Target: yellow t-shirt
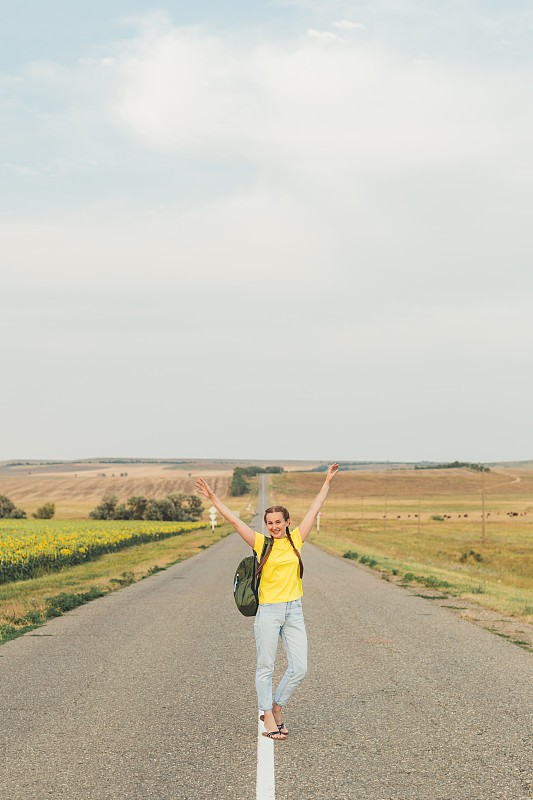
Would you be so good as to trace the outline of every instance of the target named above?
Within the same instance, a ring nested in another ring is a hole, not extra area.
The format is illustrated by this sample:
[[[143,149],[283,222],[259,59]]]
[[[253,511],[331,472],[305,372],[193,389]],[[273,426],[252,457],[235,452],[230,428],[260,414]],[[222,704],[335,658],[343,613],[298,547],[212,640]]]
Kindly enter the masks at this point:
[[[274,539],[272,550],[263,568],[260,581],[259,604],[268,603],[288,602],[297,599],[303,595],[302,585],[300,577],[299,561],[287,536],[282,539]],[[265,538],[262,534],[255,532],[255,540],[254,549],[259,560],[260,558]],[[291,532],[291,537],[295,547],[300,553],[303,544],[298,527]]]

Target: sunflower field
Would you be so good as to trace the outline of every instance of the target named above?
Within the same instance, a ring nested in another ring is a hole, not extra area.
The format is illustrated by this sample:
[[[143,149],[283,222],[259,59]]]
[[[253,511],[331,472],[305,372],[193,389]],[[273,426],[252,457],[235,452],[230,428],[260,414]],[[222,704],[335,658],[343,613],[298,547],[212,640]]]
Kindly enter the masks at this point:
[[[185,532],[207,527],[207,522],[168,522],[133,520],[129,521],[27,520],[0,519],[0,583],[28,579],[96,558],[102,554],[117,551],[130,546],[175,536]]]

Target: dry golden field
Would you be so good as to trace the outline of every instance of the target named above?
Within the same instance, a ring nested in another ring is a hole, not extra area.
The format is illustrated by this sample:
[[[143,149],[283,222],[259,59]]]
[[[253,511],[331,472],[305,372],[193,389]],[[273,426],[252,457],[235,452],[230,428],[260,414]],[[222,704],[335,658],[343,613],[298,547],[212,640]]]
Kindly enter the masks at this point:
[[[424,578],[426,584],[489,608],[533,623],[533,470],[498,469],[484,474],[485,526],[482,519],[483,479],[481,473],[463,469],[449,470],[410,470],[379,472],[340,472],[333,482],[321,516],[320,532],[313,531],[309,540],[329,551],[341,555],[349,551],[376,562],[374,567],[390,577],[410,574]],[[294,527],[298,524],[323,482],[324,474],[294,473],[270,477],[270,500],[288,507]]]
[[[204,476],[220,497],[227,497],[234,467],[238,462],[219,463],[203,461],[184,466],[145,462],[127,464],[89,463],[0,467],[0,494],[8,497],[29,515],[45,502],[53,502],[56,506],[55,519],[71,519],[86,518],[88,514],[100,501],[104,495],[116,495],[121,503],[133,495],[144,495],[150,497],[159,497],[178,492],[190,493],[194,491],[194,484],[197,477]],[[313,462],[296,462],[286,463],[276,461],[286,469],[314,466]]]
[[[151,497],[162,497],[168,494],[193,491],[195,479],[202,472],[189,470],[171,469],[159,464],[117,464],[99,466],[77,472],[57,471],[39,471],[29,468],[19,470],[17,474],[0,475],[0,494],[5,495],[30,515],[39,506],[46,502],[53,502],[56,506],[56,519],[73,519],[85,517],[100,501],[104,495],[116,495],[121,502],[133,495],[143,495]],[[232,469],[209,470],[208,479],[218,493],[225,497],[228,491],[232,473]]]

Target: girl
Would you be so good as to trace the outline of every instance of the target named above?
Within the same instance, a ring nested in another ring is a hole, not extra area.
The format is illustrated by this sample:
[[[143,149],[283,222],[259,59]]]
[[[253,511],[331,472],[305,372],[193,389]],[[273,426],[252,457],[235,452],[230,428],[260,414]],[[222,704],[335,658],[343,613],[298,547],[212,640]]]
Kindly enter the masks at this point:
[[[261,574],[258,609],[254,624],[257,654],[256,685],[259,706],[266,730],[263,735],[276,740],[283,740],[288,736],[288,731],[282,720],[282,708],[306,674],[307,668],[307,640],[301,601],[303,566],[300,551],[328,494],[330,483],[337,473],[339,465],[335,462],[328,470],[324,484],[298,527],[289,532],[290,518],[288,510],[282,506],[272,506],[265,511],[264,519],[270,534],[272,546],[260,562]],[[203,478],[196,480],[196,491],[209,499],[222,515],[254,550],[260,559],[265,538],[262,534],[255,532],[231,512],[216,495]],[[287,655],[288,667],[278,686],[272,700],[272,679],[278,636],[282,638]]]

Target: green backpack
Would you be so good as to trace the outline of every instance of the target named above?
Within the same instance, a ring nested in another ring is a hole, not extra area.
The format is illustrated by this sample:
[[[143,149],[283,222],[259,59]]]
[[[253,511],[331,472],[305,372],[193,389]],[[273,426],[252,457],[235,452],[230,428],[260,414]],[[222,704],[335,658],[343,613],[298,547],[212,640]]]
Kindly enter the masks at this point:
[[[239,564],[235,573],[233,593],[237,607],[243,616],[255,616],[259,605],[259,588],[261,575],[257,575],[258,562],[256,553],[254,549],[253,555],[244,558]],[[261,555],[261,560],[266,553],[268,548],[273,546],[272,540],[266,536]]]

